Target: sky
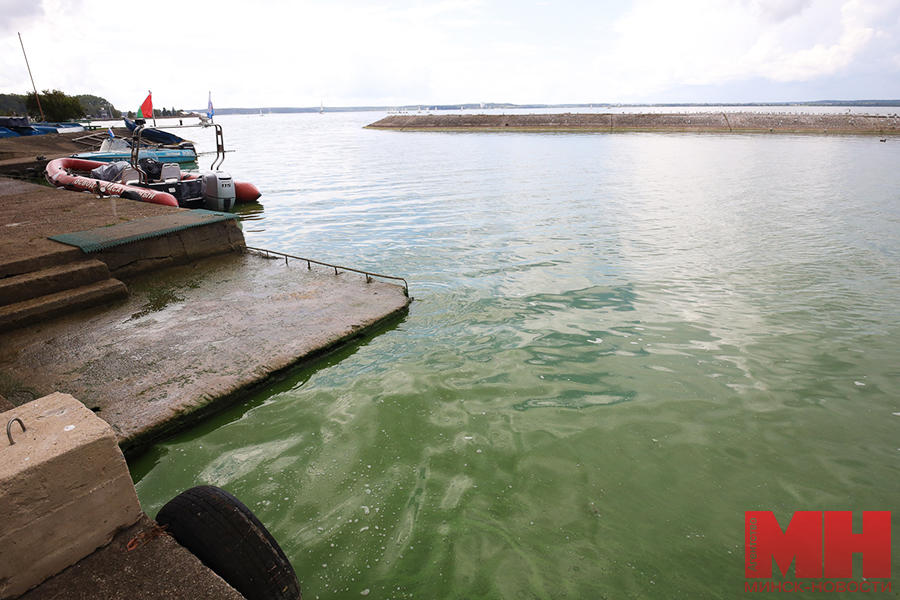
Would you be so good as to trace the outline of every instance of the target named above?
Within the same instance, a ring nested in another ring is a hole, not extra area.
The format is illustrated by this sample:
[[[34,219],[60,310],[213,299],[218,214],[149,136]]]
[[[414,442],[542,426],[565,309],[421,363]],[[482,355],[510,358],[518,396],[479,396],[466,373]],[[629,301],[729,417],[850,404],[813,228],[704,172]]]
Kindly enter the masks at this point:
[[[247,0],[122,2],[91,0],[0,0],[0,93],[29,93],[32,89],[22,45],[37,89],[102,96],[122,111],[135,111],[152,89],[154,108],[205,109],[210,93],[215,106],[231,108],[377,106],[383,107],[488,102],[523,104],[603,103],[729,103],[900,98],[900,0],[318,0]]]

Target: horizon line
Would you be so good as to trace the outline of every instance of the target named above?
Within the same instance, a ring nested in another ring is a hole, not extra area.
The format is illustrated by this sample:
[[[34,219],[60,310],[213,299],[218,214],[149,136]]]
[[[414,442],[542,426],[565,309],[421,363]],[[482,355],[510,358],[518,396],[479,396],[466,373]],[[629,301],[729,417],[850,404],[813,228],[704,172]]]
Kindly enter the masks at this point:
[[[333,106],[327,109],[333,112],[338,111],[420,110],[424,107],[428,109],[440,110],[544,108],[636,107],[693,107],[716,106],[730,107],[739,106],[827,106],[842,107],[861,106],[880,107],[900,106],[900,99],[828,100],[804,101],[752,102],[642,102],[630,103],[626,102],[574,103],[537,103],[519,104],[504,102],[448,103],[413,103],[401,105],[377,105]],[[276,106],[237,107],[216,108],[214,112],[223,114],[227,111],[243,111],[318,112],[323,110],[324,105],[304,107]],[[194,112],[205,112],[207,107],[190,110]]]

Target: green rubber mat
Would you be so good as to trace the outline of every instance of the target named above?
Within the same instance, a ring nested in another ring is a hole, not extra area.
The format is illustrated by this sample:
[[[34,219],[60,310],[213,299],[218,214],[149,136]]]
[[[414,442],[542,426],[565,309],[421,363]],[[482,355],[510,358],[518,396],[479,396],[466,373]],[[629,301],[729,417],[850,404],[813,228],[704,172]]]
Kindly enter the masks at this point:
[[[143,219],[115,225],[53,236],[48,239],[81,248],[84,252],[88,253],[135,241],[161,236],[189,228],[226,220],[239,219],[238,215],[201,209],[181,211],[168,215]]]

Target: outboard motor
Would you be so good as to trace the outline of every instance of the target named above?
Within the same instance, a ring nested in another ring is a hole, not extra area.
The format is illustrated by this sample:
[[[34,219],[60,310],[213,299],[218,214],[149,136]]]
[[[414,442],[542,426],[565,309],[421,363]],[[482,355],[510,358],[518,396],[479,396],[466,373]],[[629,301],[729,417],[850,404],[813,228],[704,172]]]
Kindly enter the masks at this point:
[[[212,171],[203,173],[201,178],[202,184],[201,188],[204,201],[204,208],[210,210],[226,212],[231,210],[234,206],[235,202],[235,189],[233,181],[229,173],[221,171]]]

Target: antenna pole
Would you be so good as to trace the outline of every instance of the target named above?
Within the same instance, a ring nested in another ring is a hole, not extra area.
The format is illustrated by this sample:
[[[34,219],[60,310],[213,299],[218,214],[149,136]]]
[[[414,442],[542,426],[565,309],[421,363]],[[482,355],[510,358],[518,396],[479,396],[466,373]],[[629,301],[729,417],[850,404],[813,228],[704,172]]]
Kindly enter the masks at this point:
[[[37,103],[41,117],[42,122],[45,120],[43,112],[41,107],[39,98],[30,68],[22,39],[21,33],[18,34],[25,58],[26,64],[33,87]]]

